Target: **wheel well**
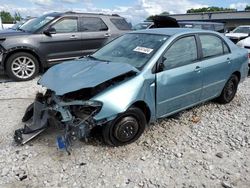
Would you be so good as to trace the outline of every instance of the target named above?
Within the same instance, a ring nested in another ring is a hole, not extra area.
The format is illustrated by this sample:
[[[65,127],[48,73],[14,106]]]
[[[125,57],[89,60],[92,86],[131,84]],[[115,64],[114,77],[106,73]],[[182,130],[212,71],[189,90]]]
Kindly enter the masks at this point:
[[[5,68],[6,64],[6,63],[9,57],[14,54],[16,53],[23,52],[29,53],[33,55],[38,61],[39,65],[39,69],[42,70],[43,67],[39,57],[34,51],[27,49],[18,49],[14,50],[8,53],[5,58],[4,61],[4,70],[6,67]]]
[[[233,75],[236,75],[238,78],[240,82],[241,79],[241,73],[238,71],[234,72]]]
[[[147,104],[143,101],[138,101],[136,102],[131,106],[136,107],[142,110],[142,111],[145,115],[147,123],[149,123],[151,115],[150,109],[149,108]]]

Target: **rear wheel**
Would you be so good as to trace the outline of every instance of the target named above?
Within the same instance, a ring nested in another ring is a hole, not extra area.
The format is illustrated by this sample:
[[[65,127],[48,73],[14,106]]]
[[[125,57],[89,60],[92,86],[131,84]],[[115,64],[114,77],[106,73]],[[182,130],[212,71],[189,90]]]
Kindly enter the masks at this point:
[[[17,81],[24,81],[33,79],[38,73],[39,71],[39,64],[37,59],[31,54],[24,52],[19,52],[14,54],[9,57],[6,63],[6,71],[9,77]]]
[[[235,95],[237,91],[239,80],[237,76],[233,74],[229,79],[225,85],[221,94],[217,99],[218,102],[222,104],[225,104],[231,102],[235,96]]]
[[[146,119],[144,113],[138,108],[136,108],[132,107],[134,108],[129,108],[127,111],[120,115],[114,120],[104,125],[103,130],[102,130],[104,142],[109,145],[116,146],[120,146],[128,144],[133,142],[139,138],[144,131],[146,126]]]

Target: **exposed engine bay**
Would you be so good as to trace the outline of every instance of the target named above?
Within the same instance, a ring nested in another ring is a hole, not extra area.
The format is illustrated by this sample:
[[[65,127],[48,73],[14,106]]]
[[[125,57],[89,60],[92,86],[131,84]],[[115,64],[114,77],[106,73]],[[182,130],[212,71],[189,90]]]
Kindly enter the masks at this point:
[[[22,120],[25,124],[24,128],[16,130],[14,137],[16,143],[20,144],[24,144],[42,132],[50,126],[57,126],[64,127],[64,135],[58,139],[58,147],[61,149],[65,148],[69,152],[68,148],[72,140],[79,139],[86,139],[89,135],[90,131],[99,124],[103,124],[105,122],[95,122],[93,116],[98,113],[101,108],[102,104],[100,102],[94,101],[72,100],[64,101],[59,97],[55,95],[52,91],[48,90],[44,95],[42,93],[38,93],[36,97],[35,102],[30,105],[27,109],[24,115]]]

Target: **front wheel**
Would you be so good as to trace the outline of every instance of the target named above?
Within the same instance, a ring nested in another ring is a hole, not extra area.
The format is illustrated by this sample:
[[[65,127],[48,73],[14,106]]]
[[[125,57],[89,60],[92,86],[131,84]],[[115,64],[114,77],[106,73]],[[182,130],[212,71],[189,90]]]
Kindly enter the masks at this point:
[[[139,138],[144,131],[147,123],[146,120],[144,113],[138,108],[132,107],[127,110],[127,111],[120,115],[112,121],[103,126],[103,130],[102,130],[104,142],[109,145],[116,146],[120,146],[128,144],[133,142]]]
[[[8,76],[14,80],[19,81],[25,81],[33,79],[38,73],[39,71],[39,64],[37,59],[31,54],[24,52],[19,52],[14,54],[9,57],[6,63],[6,71]]]
[[[222,104],[225,104],[231,102],[235,96],[235,95],[237,91],[239,80],[237,76],[233,74],[229,79],[225,85],[221,94],[217,99],[218,102]]]

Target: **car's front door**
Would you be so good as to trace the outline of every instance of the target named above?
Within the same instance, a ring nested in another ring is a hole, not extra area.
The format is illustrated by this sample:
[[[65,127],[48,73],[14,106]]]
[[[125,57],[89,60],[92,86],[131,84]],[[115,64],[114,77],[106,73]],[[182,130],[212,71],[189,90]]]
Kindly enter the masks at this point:
[[[82,36],[83,52],[84,55],[87,55],[94,52],[101,47],[106,44],[109,40],[111,36],[111,35],[110,31],[108,27],[100,17],[93,17],[89,16],[87,17],[85,16],[80,18],[80,28],[82,32]]]
[[[157,117],[163,117],[193,105],[199,102],[200,100],[202,89],[202,69],[201,64],[198,60],[199,58],[196,37],[193,35],[183,37],[175,41],[167,50],[162,56],[163,70],[156,74],[156,109]]]
[[[48,62],[52,62],[57,61],[69,59],[81,56],[82,54],[82,49],[81,32],[79,32],[79,28],[78,19],[77,17],[64,17],[59,20],[54,24],[49,27],[55,29],[55,34],[47,35],[44,34],[43,37],[42,43],[40,47],[41,51],[43,51],[45,55]]]

